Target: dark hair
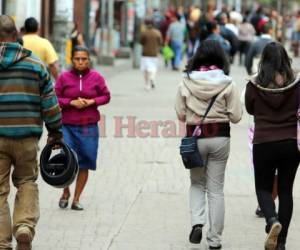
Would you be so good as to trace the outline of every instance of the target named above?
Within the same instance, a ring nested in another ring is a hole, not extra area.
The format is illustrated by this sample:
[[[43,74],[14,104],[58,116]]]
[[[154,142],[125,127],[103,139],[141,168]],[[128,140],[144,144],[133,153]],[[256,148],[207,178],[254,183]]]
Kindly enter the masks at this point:
[[[265,23],[262,27],[261,30],[263,34],[268,34],[271,29],[273,29],[272,24],[269,22]]]
[[[83,46],[75,46],[72,50],[71,56],[73,59],[75,52],[77,52],[82,51],[87,53],[88,54],[88,58],[90,54],[89,49]]]
[[[146,18],[145,21],[144,21],[146,26],[153,26],[153,22],[152,18]]]
[[[9,16],[7,15],[0,15],[0,39],[4,39],[9,37],[10,38],[16,38],[17,34],[17,31],[14,20]]]
[[[229,73],[229,63],[226,55],[223,49],[218,41],[212,40],[204,40],[200,45],[193,57],[190,59],[188,63],[184,72],[188,74],[194,70],[198,70],[200,66],[209,66],[214,65],[218,67],[219,69],[223,70],[226,75],[230,74]]]
[[[218,23],[215,21],[210,21],[206,23],[206,27],[208,34],[212,34],[214,30],[216,30],[218,26]]]
[[[258,74],[256,78],[256,82],[263,87],[267,87],[270,83],[274,83],[276,82],[275,78],[278,73],[283,76],[285,86],[294,81],[295,79],[295,75],[291,67],[291,60],[288,55],[284,47],[280,43],[276,42],[269,42],[265,47],[262,53],[261,59],[259,63]]]
[[[27,18],[25,21],[24,26],[26,32],[29,33],[33,33],[38,31],[38,25],[39,27],[37,20],[33,17],[29,17],[31,18]]]

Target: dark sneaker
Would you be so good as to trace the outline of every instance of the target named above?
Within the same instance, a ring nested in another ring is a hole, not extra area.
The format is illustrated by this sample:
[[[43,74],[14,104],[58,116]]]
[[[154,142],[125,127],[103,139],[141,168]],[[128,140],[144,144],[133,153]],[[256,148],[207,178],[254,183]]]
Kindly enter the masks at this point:
[[[286,250],[285,245],[285,243],[278,242],[276,248],[276,250]]]
[[[150,81],[151,85],[151,88],[154,89],[155,87],[154,81],[152,80]]]
[[[220,245],[216,246],[209,246],[209,249],[221,249],[222,247],[221,243]]]
[[[24,226],[20,226],[17,230],[15,236],[17,243],[17,245],[16,250],[30,250],[32,249],[32,245],[31,243],[33,238],[32,235],[31,231],[28,227]]]
[[[255,214],[258,215],[256,216],[260,218],[264,218],[264,214],[260,208],[258,207],[255,212]]]
[[[61,197],[59,201],[59,206],[62,210],[63,209],[67,208],[68,204],[68,201],[69,197],[67,198]]]
[[[199,224],[195,225],[194,225],[191,232],[189,236],[189,241],[194,244],[200,244],[202,237],[202,229],[203,225]]]
[[[282,226],[275,216],[269,219],[269,221],[267,227],[268,234],[265,241],[265,250],[276,250],[277,244],[277,240],[282,228]]]
[[[71,206],[71,209],[74,210],[75,210],[79,211],[84,210],[83,206],[78,202],[73,202]]]

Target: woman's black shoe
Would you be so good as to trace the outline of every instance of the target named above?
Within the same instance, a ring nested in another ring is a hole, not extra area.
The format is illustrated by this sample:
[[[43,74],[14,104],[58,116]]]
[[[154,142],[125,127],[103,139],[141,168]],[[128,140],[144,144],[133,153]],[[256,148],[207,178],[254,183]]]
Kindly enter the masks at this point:
[[[63,209],[67,208],[68,204],[68,202],[70,195],[66,197],[62,196],[59,201],[59,206],[62,210]]]
[[[84,209],[82,205],[78,202],[73,202],[71,206],[71,209],[74,210],[80,211]]]
[[[189,241],[194,244],[199,244],[201,242],[202,236],[202,229],[203,225],[199,224],[195,225],[194,225],[191,232],[189,236]]]
[[[276,250],[286,250],[285,245],[285,243],[278,242],[277,247],[276,245]]]
[[[220,245],[216,246],[209,246],[209,249],[221,249],[222,247],[221,243]]]
[[[255,215],[256,213],[257,217],[262,218],[264,218],[264,214],[260,208],[261,207],[258,207],[255,212]]]

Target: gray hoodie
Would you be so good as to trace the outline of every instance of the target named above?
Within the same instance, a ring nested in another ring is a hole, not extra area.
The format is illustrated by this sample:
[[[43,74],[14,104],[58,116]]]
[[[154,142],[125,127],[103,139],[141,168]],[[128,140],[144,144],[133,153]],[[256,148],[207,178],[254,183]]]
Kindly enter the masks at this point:
[[[210,111],[205,119],[204,124],[207,123],[231,122],[235,123],[239,122],[242,116],[242,106],[240,100],[240,96],[236,87],[232,80],[232,78],[224,74],[223,70],[217,69],[216,70],[204,71],[193,71],[189,75],[184,74],[182,83],[179,85],[175,103],[175,109],[179,120],[191,125],[194,124],[199,124],[207,108],[212,97],[218,94],[217,98]]]

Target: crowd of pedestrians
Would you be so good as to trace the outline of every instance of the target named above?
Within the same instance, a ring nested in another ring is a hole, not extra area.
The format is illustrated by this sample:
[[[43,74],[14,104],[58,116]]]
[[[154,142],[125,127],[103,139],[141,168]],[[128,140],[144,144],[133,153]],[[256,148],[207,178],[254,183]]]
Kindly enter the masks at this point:
[[[187,12],[182,7],[168,10],[162,15],[158,9],[145,19],[145,24],[140,40],[142,47],[141,69],[144,75],[145,90],[155,89],[159,53],[170,52],[165,58],[165,67],[178,71],[182,70],[183,58],[188,58],[176,97],[175,109],[179,120],[186,123],[186,134],[191,137],[197,129],[198,148],[204,160],[204,167],[190,169],[190,199],[191,229],[188,240],[195,244],[201,244],[203,227],[208,224],[206,239],[210,249],[221,249],[225,215],[224,194],[224,182],[226,166],[230,151],[230,123],[238,123],[242,117],[243,109],[240,95],[230,75],[230,64],[235,63],[235,57],[239,54],[238,62],[251,77],[242,96],[248,114],[254,117],[254,124],[250,129],[256,193],[258,202],[257,214],[265,218],[267,235],[264,245],[266,250],[285,250],[286,243],[293,210],[293,185],[300,159],[297,144],[298,85],[300,80],[292,70],[290,58],[281,42],[283,38],[282,27],[285,20],[274,10],[267,12],[260,7],[254,12],[240,13],[225,7],[218,11],[209,4],[205,13],[197,6],[191,6]],[[79,201],[88,179],[89,170],[96,170],[99,139],[99,106],[110,102],[110,92],[102,75],[91,68],[89,50],[85,47],[82,35],[74,24],[70,33],[71,49],[70,59],[71,69],[60,73],[58,69],[58,57],[51,43],[38,35],[39,24],[35,18],[27,18],[19,38],[13,19],[5,15],[0,15],[0,102],[3,106],[1,110],[0,145],[0,249],[12,249],[12,236],[16,238],[18,250],[30,250],[39,216],[37,177],[37,144],[42,132],[42,123],[45,122],[50,142],[64,140],[76,152],[80,168],[70,209],[80,211],[85,208]],[[300,38],[300,15],[289,19],[293,23],[290,34],[291,48],[297,56]],[[12,170],[13,185],[17,188],[13,221],[11,219],[7,199],[10,190],[9,177]],[[68,205],[71,194],[70,187],[65,187],[58,201],[58,206],[64,210]],[[278,194],[279,206],[276,210],[274,193]],[[204,120],[204,112],[211,103],[211,108]]]
[[[260,6],[253,12],[247,10],[241,13],[234,10],[229,10],[225,5],[220,11],[216,10],[214,5],[208,4],[206,12],[202,11],[199,6],[193,5],[188,9],[185,10],[181,7],[176,8],[171,8],[163,13],[156,9],[147,16],[147,20],[152,19],[154,23],[153,28],[160,32],[163,40],[161,47],[168,46],[173,50],[173,56],[171,62],[172,69],[176,71],[183,68],[183,64],[184,58],[189,59],[191,58],[203,40],[218,40],[225,51],[231,64],[235,62],[236,55],[239,55],[239,65],[245,67],[249,75],[257,71],[257,60],[264,47],[266,38],[281,42],[284,35],[291,43],[290,48],[297,56],[300,38],[300,15],[288,16],[284,18],[274,9],[265,9]],[[168,62],[165,62],[166,67],[169,67]],[[286,25],[285,33],[282,29]],[[255,43],[254,47],[251,45]]]

